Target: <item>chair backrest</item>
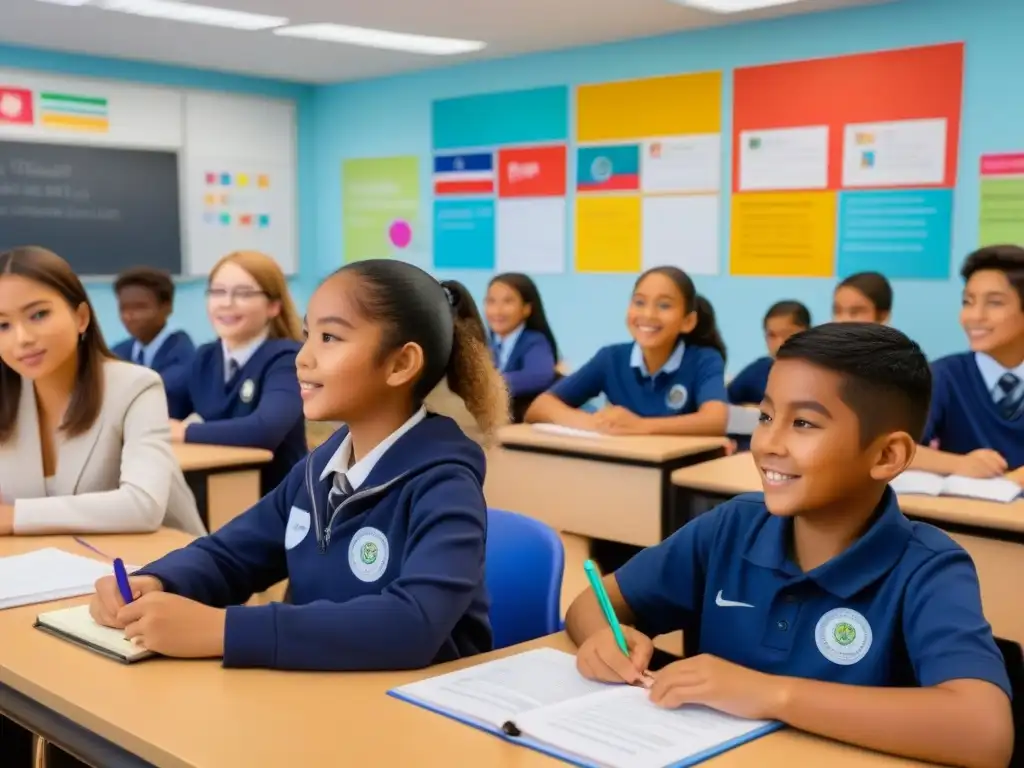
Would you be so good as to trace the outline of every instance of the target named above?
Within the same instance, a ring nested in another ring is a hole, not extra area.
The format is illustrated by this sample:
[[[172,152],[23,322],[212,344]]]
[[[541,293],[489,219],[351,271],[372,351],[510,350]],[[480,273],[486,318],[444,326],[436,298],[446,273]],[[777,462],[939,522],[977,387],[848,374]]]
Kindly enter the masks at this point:
[[[561,541],[557,533],[546,524],[529,517],[496,509],[489,509],[486,554],[486,582],[491,599],[490,618],[494,635],[494,647],[498,649],[544,636],[561,630],[560,601],[565,556]]]

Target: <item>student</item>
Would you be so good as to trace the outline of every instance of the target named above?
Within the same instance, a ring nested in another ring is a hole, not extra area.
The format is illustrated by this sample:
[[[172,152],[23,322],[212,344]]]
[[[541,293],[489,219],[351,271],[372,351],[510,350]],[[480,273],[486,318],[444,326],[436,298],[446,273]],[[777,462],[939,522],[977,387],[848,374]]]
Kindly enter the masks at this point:
[[[974,477],[993,477],[1024,466],[1024,249],[1015,245],[997,245],[981,248],[968,256],[960,272],[965,281],[960,321],[967,335],[971,351],[948,356],[933,363],[934,382],[931,409],[923,440],[926,445],[937,443],[938,449],[920,446],[914,464],[914,468],[944,474],[956,474]]]
[[[625,322],[635,342],[604,347],[589,362],[536,399],[526,414],[526,421],[555,423],[574,428],[620,434],[723,435],[727,420],[727,394],[724,382],[725,347],[715,323],[711,304],[699,297],[689,276],[677,267],[656,267],[642,274],[635,285]],[[579,410],[584,404],[603,393],[609,405],[595,414]]]
[[[578,597],[567,614],[567,631],[579,646],[578,667],[587,678],[637,683],[653,655],[652,636],[683,629],[688,657],[660,669],[650,686],[650,701],[667,709],[695,703],[743,717],[773,719],[805,731],[868,748],[942,764],[984,768],[1008,765],[1014,738],[1007,671],[982,610],[977,575],[970,556],[941,530],[905,518],[888,483],[909,465],[927,416],[931,377],[922,350],[897,330],[877,324],[827,324],[794,336],[778,351],[751,448],[764,491],[742,495],[691,521],[664,542],[646,550],[604,581],[617,616],[625,623],[630,656],[619,651],[592,591]]]
[[[300,346],[302,324],[288,291],[286,280],[278,264],[269,256],[253,251],[238,251],[222,258],[211,272],[206,293],[208,315],[219,339],[198,349],[190,376],[187,408],[171,424],[172,439],[192,443],[256,447],[273,451],[275,457],[261,469],[262,494],[269,493],[307,453],[302,404],[295,369],[295,358]]]
[[[530,277],[520,273],[504,273],[493,278],[489,284],[485,300],[485,312],[490,332],[494,363],[505,379],[513,405],[513,420],[522,422],[522,415],[536,396],[549,388],[557,379],[556,368],[558,353],[556,340],[548,322],[538,289]]]
[[[840,282],[835,289],[833,299],[833,322],[872,322],[886,324],[890,321],[893,302],[893,293],[890,283],[883,274],[876,272],[862,272],[851,275]]]
[[[112,351],[118,358],[151,368],[161,375],[167,395],[169,412],[176,413],[187,407],[188,381],[195,352],[193,342],[185,331],[174,331],[168,325],[168,320],[173,311],[174,283],[167,272],[146,267],[138,267],[123,272],[116,280],[114,289],[118,302],[120,318],[131,337],[116,345]]]
[[[212,535],[147,566],[131,583],[141,598],[122,606],[114,579],[100,580],[90,609],[98,622],[119,628],[146,648],[176,657],[223,657],[224,666],[322,670],[393,670],[422,667],[487,651],[492,647],[484,573],[486,506],[483,494],[484,453],[450,418],[426,413],[422,400],[443,379],[463,399],[485,433],[504,420],[508,402],[485,345],[453,315],[467,296],[453,283],[440,284],[422,270],[398,260],[381,259],[351,263],[327,279],[312,296],[307,319],[308,337],[297,360],[307,418],[344,421],[348,425],[296,466],[268,497]],[[293,604],[243,606],[248,597],[288,577]]]
[[[811,327],[811,318],[809,310],[801,302],[793,300],[785,300],[773,304],[768,310],[763,321],[764,334],[769,354],[756,360],[743,369],[727,386],[730,403],[740,405],[755,405],[760,403],[763,397],[774,358],[782,344],[793,335]]]
[[[68,263],[49,250],[23,246],[0,255],[0,535],[55,533],[119,533],[155,531],[165,522],[195,535],[205,533],[193,498],[171,448],[167,425],[167,406],[161,379],[155,372],[116,360],[107,348],[87,294]]]

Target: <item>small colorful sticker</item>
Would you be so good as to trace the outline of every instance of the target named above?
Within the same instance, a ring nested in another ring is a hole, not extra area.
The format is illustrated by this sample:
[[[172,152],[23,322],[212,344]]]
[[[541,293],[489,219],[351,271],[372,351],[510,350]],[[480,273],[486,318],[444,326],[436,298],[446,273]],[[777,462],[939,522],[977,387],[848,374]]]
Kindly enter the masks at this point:
[[[265,174],[258,175],[258,187],[261,189],[265,189],[269,188],[270,184],[270,180],[269,175]]]
[[[222,205],[226,205],[225,206],[229,204],[229,195],[227,194],[222,194],[220,197],[220,201]]]
[[[230,225],[231,221],[231,215],[228,213],[221,213],[220,220],[221,224],[226,225]]]
[[[242,226],[251,226],[253,222],[253,217],[249,214],[239,215],[239,224]]]
[[[212,194],[206,194],[204,197],[204,203],[208,206],[212,206],[216,205],[216,195]]]
[[[205,177],[207,185],[216,185],[217,181],[217,175],[213,173],[206,173]]]
[[[227,186],[231,186],[231,175],[228,173],[222,173],[220,179],[222,185]]]
[[[407,221],[401,220],[396,220],[389,226],[389,238],[391,243],[396,247],[400,249],[405,249],[410,244],[412,237],[412,230],[410,225]]]
[[[245,174],[238,174],[236,177],[236,185],[240,187],[247,187],[249,183],[249,177]]]
[[[258,218],[258,226],[262,228],[269,227],[270,219],[269,215],[261,214]]]
[[[218,216],[215,213],[209,212],[204,215],[204,220],[206,224],[216,224],[218,220]]]

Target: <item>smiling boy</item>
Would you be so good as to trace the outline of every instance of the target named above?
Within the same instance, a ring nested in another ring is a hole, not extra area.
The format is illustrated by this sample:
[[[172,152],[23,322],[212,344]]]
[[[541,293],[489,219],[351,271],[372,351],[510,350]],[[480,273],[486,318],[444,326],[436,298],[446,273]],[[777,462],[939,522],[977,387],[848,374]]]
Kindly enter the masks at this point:
[[[1007,672],[982,611],[977,576],[969,555],[940,530],[905,518],[888,483],[910,464],[927,416],[931,376],[921,349],[900,332],[882,325],[829,323],[793,336],[780,350],[769,377],[760,423],[752,436],[752,454],[761,476],[764,493],[742,495],[691,521],[662,544],[643,551],[604,581],[614,607],[625,628],[631,656],[620,652],[591,591],[579,596],[568,611],[567,630],[579,647],[578,667],[585,677],[638,683],[654,651],[650,638],[682,628],[695,655],[657,671],[649,696],[663,708],[699,703],[738,716],[779,720],[799,729],[881,751],[970,768],[1003,768],[1011,756],[1013,733]]]
[[[1015,245],[997,245],[979,249],[968,256],[961,270],[965,282],[960,320],[967,335],[971,351],[952,355],[936,361],[933,366],[934,381],[930,414],[923,441],[926,445],[936,440],[938,448],[920,447],[913,468],[939,473],[984,477],[997,476],[1024,466],[1024,249]]]

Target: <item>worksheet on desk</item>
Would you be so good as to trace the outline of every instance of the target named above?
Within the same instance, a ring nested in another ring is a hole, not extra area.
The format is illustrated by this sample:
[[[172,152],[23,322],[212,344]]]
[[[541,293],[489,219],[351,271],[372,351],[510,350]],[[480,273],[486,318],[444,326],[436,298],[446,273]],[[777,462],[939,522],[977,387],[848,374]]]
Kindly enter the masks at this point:
[[[10,608],[89,594],[93,592],[95,583],[98,579],[112,574],[112,565],[101,561],[68,553],[56,548],[44,548],[27,553],[0,558],[0,609]]]

